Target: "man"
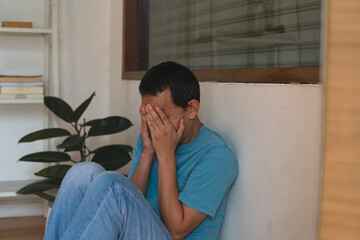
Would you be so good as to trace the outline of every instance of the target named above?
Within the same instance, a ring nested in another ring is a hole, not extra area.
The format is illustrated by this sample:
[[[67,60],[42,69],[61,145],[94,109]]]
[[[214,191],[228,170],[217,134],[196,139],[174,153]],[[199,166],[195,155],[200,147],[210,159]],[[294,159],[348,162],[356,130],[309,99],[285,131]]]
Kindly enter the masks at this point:
[[[106,172],[96,163],[80,163],[71,168],[64,179],[55,201],[46,232],[45,239],[185,239],[219,239],[220,228],[223,220],[228,192],[237,174],[237,162],[232,150],[222,137],[202,124],[198,116],[200,105],[199,83],[191,71],[185,67],[173,62],[164,62],[150,69],[143,78],[139,87],[142,98],[142,104],[139,109],[141,118],[141,134],[138,138],[134,151],[132,166],[129,175],[131,183],[120,174],[113,172]]]

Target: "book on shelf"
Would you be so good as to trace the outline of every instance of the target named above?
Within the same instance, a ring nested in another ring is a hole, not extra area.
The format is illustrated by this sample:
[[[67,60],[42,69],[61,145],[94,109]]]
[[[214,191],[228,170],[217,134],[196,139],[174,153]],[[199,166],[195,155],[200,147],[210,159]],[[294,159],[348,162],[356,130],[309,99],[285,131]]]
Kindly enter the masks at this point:
[[[23,82],[21,83],[28,82],[42,82],[42,75],[30,76],[23,76],[5,75],[0,75],[0,82]]]
[[[0,87],[3,86],[25,86],[23,87],[30,86],[43,86],[43,82],[0,82]]]
[[[16,97],[16,95],[14,94],[0,94],[0,99],[15,99]]]
[[[43,99],[44,98],[44,94],[26,94],[25,97],[27,99]]]
[[[3,21],[2,23],[2,27],[15,28],[32,28],[32,22],[15,21]]]
[[[42,94],[0,94],[0,100],[3,99],[43,99],[44,97],[44,95]]]
[[[44,92],[44,90],[42,86],[38,86],[20,87],[8,86],[10,87],[1,87],[0,90],[0,94],[43,94]]]

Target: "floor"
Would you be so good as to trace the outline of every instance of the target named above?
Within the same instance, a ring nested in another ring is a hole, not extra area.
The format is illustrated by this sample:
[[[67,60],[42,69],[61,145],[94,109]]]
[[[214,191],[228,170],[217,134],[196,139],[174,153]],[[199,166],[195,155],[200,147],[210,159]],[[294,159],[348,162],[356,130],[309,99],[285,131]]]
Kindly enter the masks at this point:
[[[45,223],[46,221],[44,217],[40,216],[36,216],[34,217],[8,218],[0,218],[0,240],[39,240],[43,239],[45,227]]]

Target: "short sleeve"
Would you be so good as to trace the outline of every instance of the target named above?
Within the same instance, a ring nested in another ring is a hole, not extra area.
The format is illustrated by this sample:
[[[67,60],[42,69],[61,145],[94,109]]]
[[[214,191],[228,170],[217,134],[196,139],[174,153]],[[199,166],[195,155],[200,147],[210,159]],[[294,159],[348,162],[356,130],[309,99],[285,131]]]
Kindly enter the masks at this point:
[[[207,152],[201,162],[198,163],[191,172],[182,191],[179,196],[179,200],[188,206],[196,210],[204,213],[212,217],[216,215],[217,210],[237,175],[238,168],[236,159],[231,149],[224,147],[217,147]]]
[[[129,180],[135,171],[140,161],[141,155],[143,150],[142,139],[140,134],[137,139],[136,145],[135,145],[133,153],[132,165],[128,175]]]

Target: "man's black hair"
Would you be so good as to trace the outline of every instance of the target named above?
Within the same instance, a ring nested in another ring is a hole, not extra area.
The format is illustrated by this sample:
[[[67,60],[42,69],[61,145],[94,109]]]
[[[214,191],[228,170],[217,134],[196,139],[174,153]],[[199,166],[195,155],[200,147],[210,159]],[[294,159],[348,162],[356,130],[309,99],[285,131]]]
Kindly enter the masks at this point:
[[[194,99],[200,102],[200,92],[199,83],[196,77],[189,69],[184,66],[174,62],[168,61],[154,66],[148,70],[142,79],[139,86],[139,91],[141,96],[148,95],[156,96],[158,93],[162,92],[168,88],[170,89],[172,99],[175,105],[182,107],[184,110],[187,106],[188,102]]]

